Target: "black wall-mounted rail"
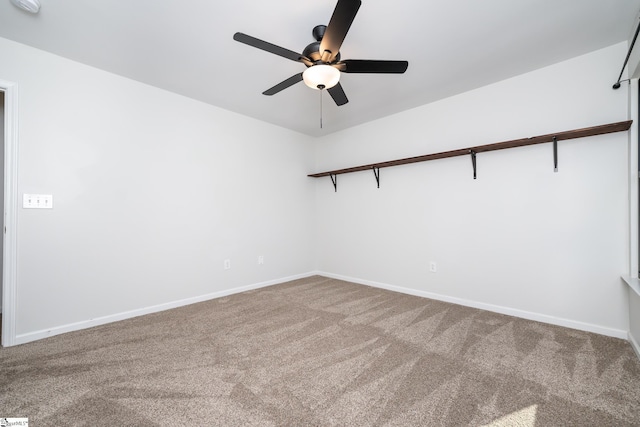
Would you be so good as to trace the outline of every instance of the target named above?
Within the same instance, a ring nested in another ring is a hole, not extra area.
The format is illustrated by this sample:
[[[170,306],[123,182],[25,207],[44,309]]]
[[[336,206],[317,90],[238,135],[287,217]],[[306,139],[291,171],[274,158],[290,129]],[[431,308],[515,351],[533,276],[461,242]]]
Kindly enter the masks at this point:
[[[379,186],[379,169],[383,168],[452,157],[470,155],[471,153],[474,170],[474,180],[476,177],[476,155],[479,153],[551,142],[554,142],[554,170],[557,170],[557,142],[559,141],[619,132],[626,131],[630,129],[632,121],[625,121],[567,131],[532,137],[473,147],[394,160],[335,170],[311,174],[307,176],[316,178],[330,176],[337,190],[336,179],[337,181],[337,175],[373,169]]]
[[[635,45],[637,39],[640,32],[640,24],[638,24],[633,38],[629,48],[625,59],[619,76],[617,82],[613,84],[612,88],[615,89],[619,89],[621,85],[622,80],[622,76],[630,58],[633,49]]]

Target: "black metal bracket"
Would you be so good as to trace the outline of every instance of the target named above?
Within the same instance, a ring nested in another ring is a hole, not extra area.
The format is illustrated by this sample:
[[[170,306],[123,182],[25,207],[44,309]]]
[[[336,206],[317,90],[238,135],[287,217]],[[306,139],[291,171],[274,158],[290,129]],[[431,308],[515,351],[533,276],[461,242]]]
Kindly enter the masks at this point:
[[[558,173],[558,159],[557,142],[558,144],[557,138],[555,135],[553,138],[553,144],[554,164],[554,172]]]
[[[470,150],[471,160],[472,160],[473,172],[473,178],[476,179],[477,179],[477,169],[476,152],[472,150]]]
[[[335,192],[337,192],[337,174],[331,174],[329,175],[333,184]]]
[[[378,167],[373,166],[372,168],[377,184],[377,188],[380,188],[380,168]]]

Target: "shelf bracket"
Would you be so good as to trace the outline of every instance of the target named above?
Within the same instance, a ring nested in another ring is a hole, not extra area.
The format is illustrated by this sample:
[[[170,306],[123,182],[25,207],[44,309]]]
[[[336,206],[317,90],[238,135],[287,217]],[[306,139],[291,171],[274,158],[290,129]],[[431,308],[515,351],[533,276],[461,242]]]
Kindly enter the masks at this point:
[[[334,191],[337,192],[337,174],[331,174],[329,175],[330,177],[334,187]]]
[[[554,164],[554,172],[558,173],[558,159],[557,142],[558,144],[557,136],[554,136],[553,139],[553,144]]]
[[[474,150],[470,150],[471,160],[472,160],[473,172],[473,179],[477,179],[477,168],[476,153]]]
[[[377,188],[380,188],[380,168],[378,167],[373,166],[372,168],[377,184]]]

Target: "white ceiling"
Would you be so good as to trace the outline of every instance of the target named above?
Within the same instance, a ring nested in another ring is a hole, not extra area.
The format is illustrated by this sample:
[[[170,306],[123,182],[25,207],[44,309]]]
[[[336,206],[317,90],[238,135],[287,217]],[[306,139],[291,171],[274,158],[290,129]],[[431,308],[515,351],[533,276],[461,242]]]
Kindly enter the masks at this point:
[[[320,129],[320,93],[299,83],[271,97],[261,95],[264,90],[305,69],[303,65],[234,41],[232,35],[239,31],[297,52],[313,41],[311,30],[317,24],[327,24],[337,0],[236,0],[232,1],[208,0],[41,0],[42,6],[39,15],[32,15],[13,6],[9,0],[0,0],[0,36],[248,116],[313,136],[319,136],[354,126],[548,65],[629,39],[640,7],[639,0],[364,0],[341,49],[342,59],[372,59],[409,60],[409,68],[405,74],[342,74],[341,82],[350,102],[338,108],[327,93],[323,94],[323,129]],[[618,74],[610,76],[613,84]]]

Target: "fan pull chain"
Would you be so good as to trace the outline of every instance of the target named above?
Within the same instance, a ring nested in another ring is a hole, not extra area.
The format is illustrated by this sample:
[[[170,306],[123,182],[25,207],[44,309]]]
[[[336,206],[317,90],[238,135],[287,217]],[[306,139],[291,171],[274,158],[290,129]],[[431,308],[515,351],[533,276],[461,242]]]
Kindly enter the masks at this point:
[[[323,88],[320,88],[319,93],[320,91],[320,127],[322,130],[323,126],[323,105],[322,96]],[[321,84],[320,86],[322,86]]]

